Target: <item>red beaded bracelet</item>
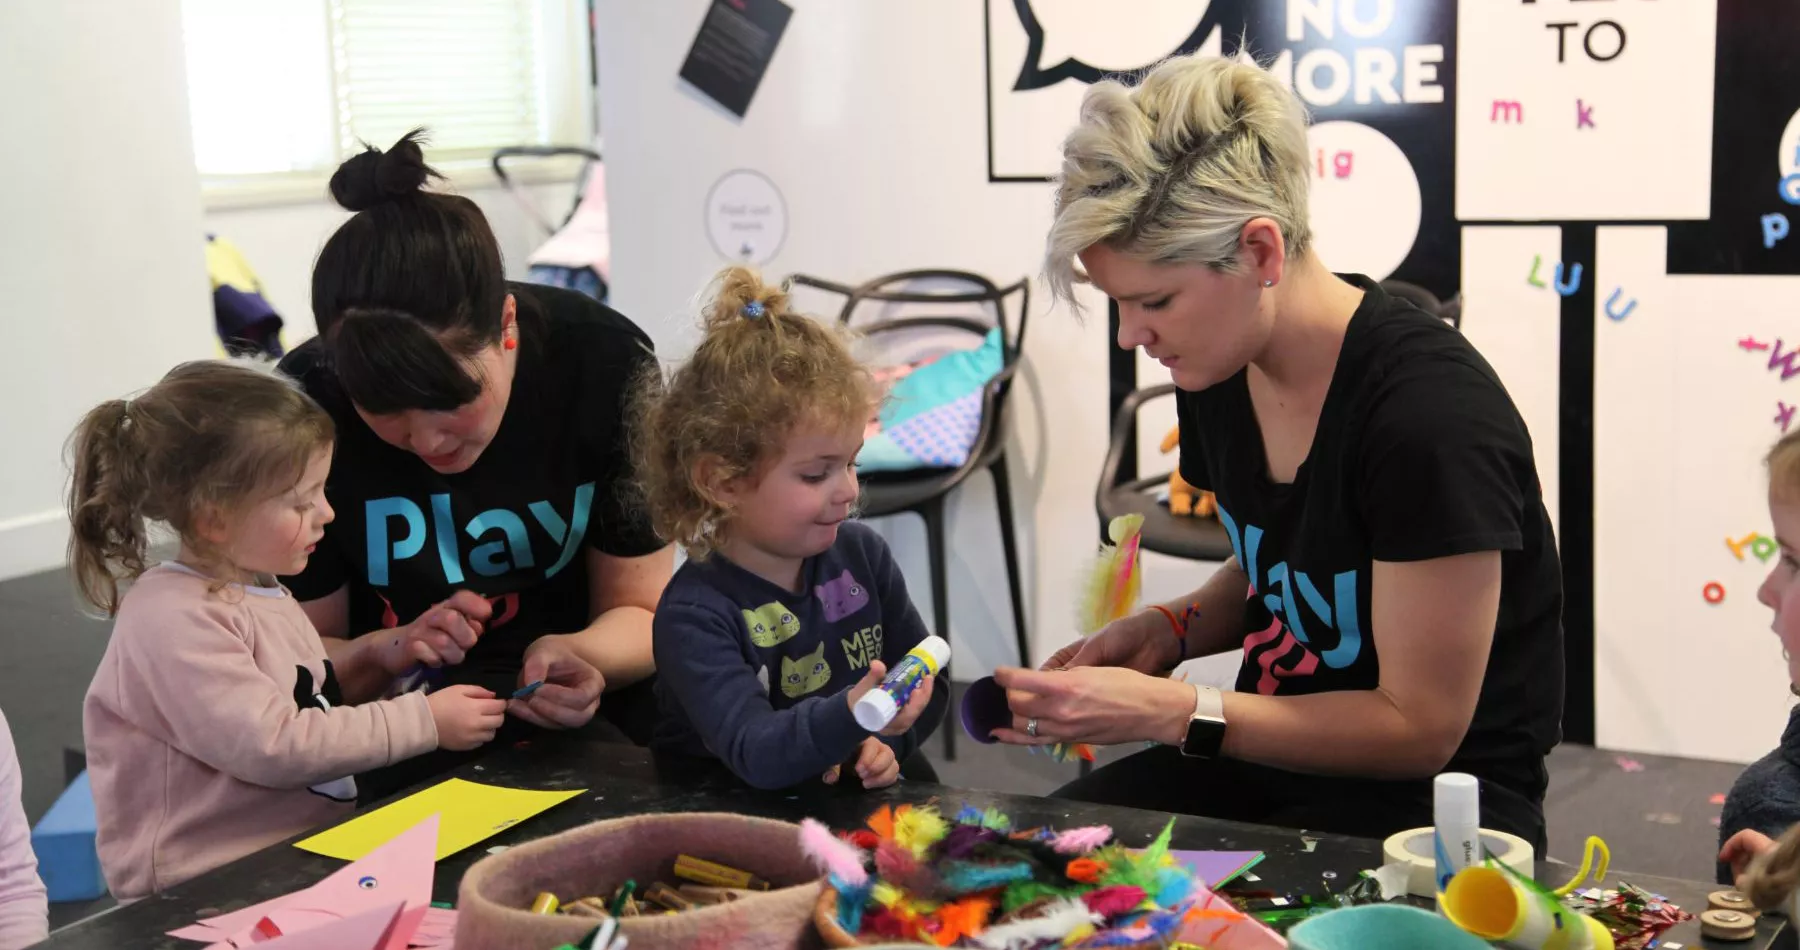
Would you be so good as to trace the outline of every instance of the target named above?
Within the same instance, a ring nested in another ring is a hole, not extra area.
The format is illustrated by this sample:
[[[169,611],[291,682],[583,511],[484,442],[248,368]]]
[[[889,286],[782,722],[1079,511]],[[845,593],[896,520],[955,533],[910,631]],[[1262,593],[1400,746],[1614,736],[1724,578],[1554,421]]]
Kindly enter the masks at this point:
[[[1161,613],[1167,618],[1178,644],[1178,657],[1185,661],[1187,650],[1185,639],[1186,630],[1171,610],[1161,605],[1151,605],[1152,609]]]

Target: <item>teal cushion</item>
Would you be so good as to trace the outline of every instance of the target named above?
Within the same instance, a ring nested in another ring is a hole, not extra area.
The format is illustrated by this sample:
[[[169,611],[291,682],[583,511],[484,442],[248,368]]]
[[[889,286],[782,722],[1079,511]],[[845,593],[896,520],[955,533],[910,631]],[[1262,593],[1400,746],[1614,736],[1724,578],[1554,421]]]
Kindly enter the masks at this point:
[[[987,334],[981,345],[969,350],[951,352],[917,367],[894,384],[877,417],[878,431],[870,433],[857,460],[858,469],[864,472],[959,466],[966,460],[979,430],[982,388],[1002,369],[1005,360],[998,327]]]

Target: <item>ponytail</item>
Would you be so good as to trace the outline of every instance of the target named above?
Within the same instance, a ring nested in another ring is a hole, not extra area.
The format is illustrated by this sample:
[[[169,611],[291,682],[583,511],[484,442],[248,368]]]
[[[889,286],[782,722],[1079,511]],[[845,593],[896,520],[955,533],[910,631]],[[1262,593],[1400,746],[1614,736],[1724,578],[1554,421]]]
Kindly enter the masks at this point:
[[[69,452],[72,471],[68,502],[71,522],[68,559],[80,595],[109,616],[116,616],[120,599],[119,580],[135,578],[146,569],[148,534],[143,507],[148,493],[143,453],[132,424],[130,402],[111,399],[87,413],[70,439]]]

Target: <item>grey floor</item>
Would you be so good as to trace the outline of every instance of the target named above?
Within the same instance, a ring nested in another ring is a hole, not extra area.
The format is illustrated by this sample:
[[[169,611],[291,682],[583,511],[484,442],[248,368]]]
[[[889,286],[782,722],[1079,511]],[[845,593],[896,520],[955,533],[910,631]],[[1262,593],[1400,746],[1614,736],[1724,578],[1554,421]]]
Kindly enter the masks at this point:
[[[1622,756],[1586,747],[1563,746],[1551,756],[1551,784],[1547,805],[1552,857],[1575,863],[1587,835],[1599,835],[1609,842],[1617,869],[1672,877],[1711,880],[1719,803],[1740,768],[1734,765],[1648,756]],[[25,811],[33,821],[49,807],[65,783],[65,750],[81,747],[81,701],[103,649],[110,624],[81,614],[64,571],[57,571],[0,583],[0,707],[10,722],[22,763]],[[934,740],[929,749],[945,784],[1032,794],[1045,794],[1077,775],[1075,767],[1015,748],[960,742],[956,761],[944,761],[941,741]],[[60,924],[83,909],[71,907],[54,914]]]

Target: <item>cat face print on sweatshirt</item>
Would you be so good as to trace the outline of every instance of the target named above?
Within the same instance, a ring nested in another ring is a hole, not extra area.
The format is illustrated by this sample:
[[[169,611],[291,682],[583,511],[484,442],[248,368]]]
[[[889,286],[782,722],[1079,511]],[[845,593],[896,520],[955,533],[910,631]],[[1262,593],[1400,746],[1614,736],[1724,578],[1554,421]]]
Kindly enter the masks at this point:
[[[797,699],[824,688],[831,680],[831,671],[825,656],[825,645],[822,641],[815,650],[798,658],[783,657],[780,684],[781,692],[790,699]]]
[[[771,602],[752,610],[740,610],[753,644],[760,647],[772,647],[790,639],[800,632],[800,623],[793,613],[779,602]]]
[[[822,604],[825,620],[835,623],[854,614],[870,604],[870,597],[867,589],[853,578],[847,568],[840,576],[815,587],[815,593]]]

